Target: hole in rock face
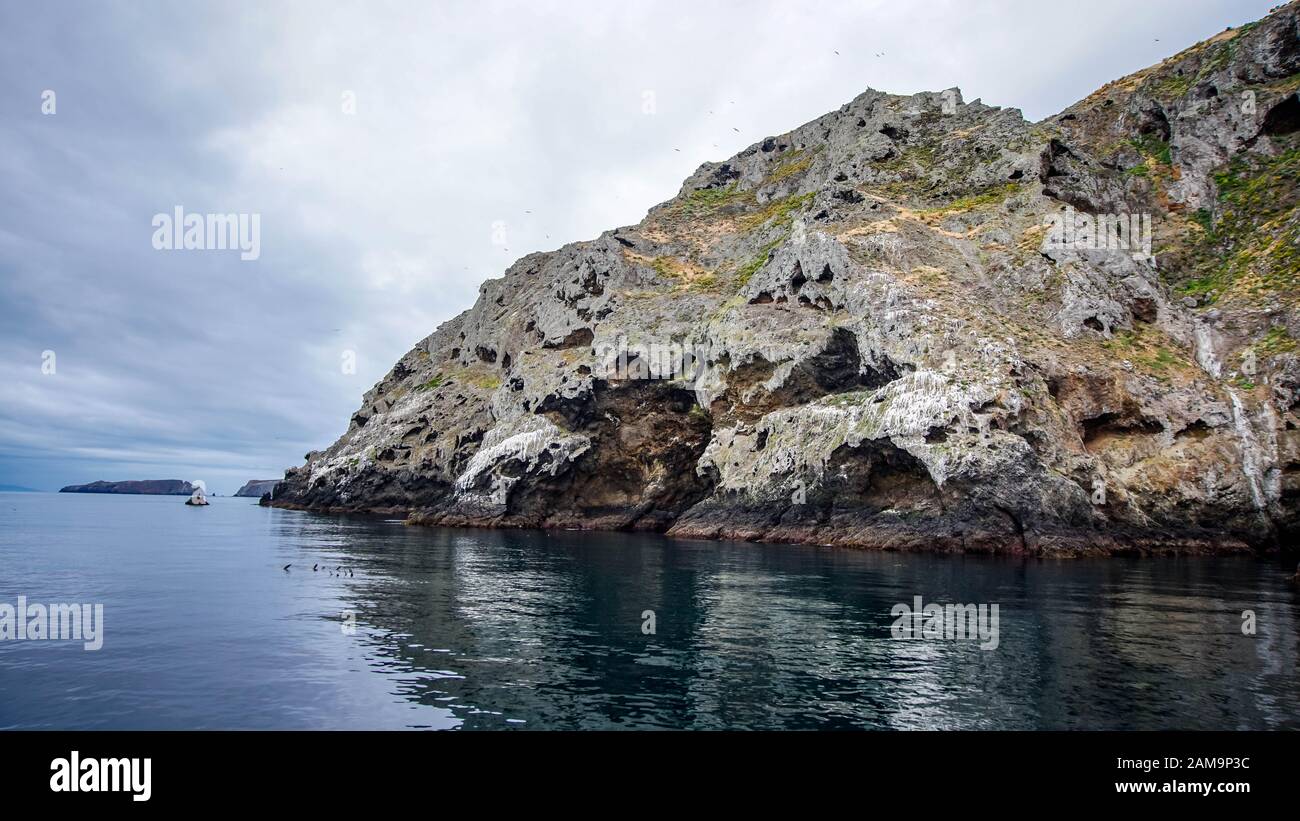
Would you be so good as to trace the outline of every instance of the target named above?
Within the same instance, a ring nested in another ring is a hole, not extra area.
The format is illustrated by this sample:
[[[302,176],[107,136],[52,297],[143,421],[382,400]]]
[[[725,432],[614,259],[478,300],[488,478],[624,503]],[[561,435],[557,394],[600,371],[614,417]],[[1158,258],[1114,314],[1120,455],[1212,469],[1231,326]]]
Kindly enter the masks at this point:
[[[562,339],[557,342],[543,343],[543,347],[557,349],[566,349],[591,346],[590,345],[594,338],[594,332],[589,328],[579,328],[573,330]]]
[[[1141,322],[1148,323],[1152,323],[1156,321],[1158,317],[1158,310],[1157,305],[1154,299],[1147,297],[1140,297],[1134,299],[1130,305],[1130,309],[1135,319]]]
[[[1280,135],[1293,133],[1300,129],[1300,95],[1293,93],[1269,110],[1265,118],[1261,131],[1266,134],[1273,135]]]
[[[478,346],[476,349],[476,355],[482,362],[495,363],[497,359],[497,352],[491,348],[483,346]]]
[[[797,363],[779,387],[771,390],[764,385],[774,374],[777,365],[760,357],[729,371],[726,375],[726,388],[722,396],[715,400],[710,412],[718,425],[730,424],[737,420],[753,424],[773,410],[804,404],[824,396],[851,391],[880,388],[915,369],[907,364],[896,364],[886,356],[880,354],[875,362],[865,363],[859,349],[857,337],[848,329],[836,328],[820,353]]]
[[[889,124],[885,124],[878,132],[895,141],[900,141],[906,138],[908,132],[904,129]]]
[[[840,392],[863,387],[872,389],[881,387],[901,377],[908,367],[899,367],[885,356],[878,365],[863,367],[857,337],[848,329],[836,328],[823,351],[807,361],[811,376],[823,394]]]
[[[713,171],[705,188],[713,188],[724,187],[733,181],[739,179],[741,175],[740,171],[736,170],[728,163],[724,163]]]
[[[1139,125],[1139,133],[1146,135],[1154,135],[1164,142],[1169,142],[1171,135],[1170,124],[1167,116],[1161,107],[1154,107],[1142,112],[1142,120]]]
[[[756,442],[756,450],[761,451],[765,449],[770,432],[766,429],[759,431]]]
[[[851,189],[846,189],[835,192],[834,196],[843,201],[851,204],[855,204],[863,202],[865,198],[862,194],[855,190]]]
[[[807,282],[807,278],[804,274],[800,263],[796,262],[790,282],[793,293],[798,293],[802,286]]]
[[[934,426],[929,429],[924,437],[927,444],[938,444],[948,441],[948,433],[945,428]]]
[[[1190,438],[1198,440],[1206,438],[1210,435],[1211,429],[1207,423],[1203,420],[1197,419],[1176,433],[1176,439]]]
[[[502,356],[501,365],[502,370],[509,370],[512,362],[511,356],[507,353]]]
[[[1066,162],[1075,156],[1068,146],[1053,137],[1042,157],[1042,171],[1040,175],[1040,182],[1047,183],[1050,179],[1069,176],[1068,172],[1065,167]]]
[[[860,509],[870,511],[936,508],[941,506],[939,489],[921,462],[887,440],[869,440],[855,449],[843,444],[832,453],[826,474],[830,479],[810,497],[809,502],[825,509]]]
[[[1115,413],[1105,413],[1081,421],[1081,438],[1086,449],[1091,451],[1105,446],[1108,441],[1118,438],[1139,435],[1155,435],[1164,431],[1163,425],[1159,421],[1143,418],[1123,417]]]
[[[1008,178],[1012,180],[1017,180],[1021,179],[1024,175],[1023,169],[1017,169],[1011,173]]]
[[[829,264],[826,264],[816,280],[819,283],[828,283],[834,280],[834,275],[830,268]]]
[[[1083,325],[1088,328],[1103,333],[1105,332],[1105,325],[1095,316],[1093,317],[1089,317],[1083,320]]]

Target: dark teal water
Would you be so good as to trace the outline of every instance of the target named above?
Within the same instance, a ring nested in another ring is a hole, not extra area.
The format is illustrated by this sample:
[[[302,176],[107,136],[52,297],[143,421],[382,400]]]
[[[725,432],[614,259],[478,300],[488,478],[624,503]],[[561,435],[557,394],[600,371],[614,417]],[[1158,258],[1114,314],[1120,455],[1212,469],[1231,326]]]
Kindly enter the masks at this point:
[[[94,653],[73,642],[0,641],[0,727],[15,728],[1157,728],[1300,728],[1297,597],[1278,564],[1248,559],[1036,561],[870,553],[805,547],[676,541],[649,535],[437,530],[260,508],[252,500],[220,498],[204,510],[185,507],[182,498],[0,493],[0,601],[103,602],[105,646]],[[970,641],[899,641],[890,636],[890,608],[917,595],[938,603],[999,603],[999,647],[986,652]],[[1257,634],[1243,636],[1241,612],[1256,611]],[[655,635],[641,632],[645,610],[655,610]]]

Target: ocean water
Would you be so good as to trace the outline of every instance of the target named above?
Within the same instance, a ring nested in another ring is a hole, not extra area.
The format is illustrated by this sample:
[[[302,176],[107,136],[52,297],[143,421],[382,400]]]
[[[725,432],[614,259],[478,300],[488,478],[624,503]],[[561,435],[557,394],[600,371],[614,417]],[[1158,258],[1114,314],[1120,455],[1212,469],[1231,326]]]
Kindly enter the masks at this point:
[[[103,647],[91,652],[75,641],[0,640],[0,728],[310,728],[603,729],[634,728],[1201,729],[1300,728],[1299,603],[1280,563],[1245,558],[1049,561],[875,553],[812,547],[678,541],[653,535],[426,529],[378,519],[336,517],[261,508],[251,499],[217,498],[209,508],[188,508],[179,497],[4,493],[0,495],[0,602],[102,603]],[[998,646],[982,650],[979,640],[905,640],[891,636],[892,608],[918,597],[929,604],[998,604]],[[1247,610],[1254,612],[1254,634],[1241,631]]]

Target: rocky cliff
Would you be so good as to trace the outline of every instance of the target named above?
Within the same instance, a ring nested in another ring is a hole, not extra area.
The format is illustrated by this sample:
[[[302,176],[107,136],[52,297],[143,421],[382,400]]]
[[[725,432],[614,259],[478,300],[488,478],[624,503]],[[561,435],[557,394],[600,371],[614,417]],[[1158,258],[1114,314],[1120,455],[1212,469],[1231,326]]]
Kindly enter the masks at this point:
[[[280,481],[279,479],[272,479],[270,480],[250,480],[238,489],[234,495],[236,497],[245,497],[260,498],[262,495],[270,493]]]
[[[662,530],[678,536],[1037,555],[1266,549],[1290,542],[1300,509],[1299,217],[1300,46],[1295,2],[1107,86],[1056,116],[1033,124],[1016,111],[963,101],[957,89],[902,97],[869,90],[838,110],[699,170],[640,223],[521,260],[482,287],[476,304],[420,342],[366,395],[343,437],[287,473],[274,504],[308,509],[397,513],[421,524]]]

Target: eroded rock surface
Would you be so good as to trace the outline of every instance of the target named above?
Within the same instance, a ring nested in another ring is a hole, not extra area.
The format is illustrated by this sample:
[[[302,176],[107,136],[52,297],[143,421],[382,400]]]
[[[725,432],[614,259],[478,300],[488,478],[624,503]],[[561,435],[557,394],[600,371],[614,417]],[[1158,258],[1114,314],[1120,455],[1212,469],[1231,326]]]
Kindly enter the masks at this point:
[[[900,97],[869,90],[840,109],[699,170],[640,223],[521,260],[482,286],[477,304],[421,341],[368,393],[343,437],[285,474],[274,504],[314,509],[397,513],[423,524],[664,530],[680,536],[1039,555],[1269,549],[1292,539],[1300,510],[1300,321],[1295,310],[1300,267],[1297,7],[1294,3],[1103,88],[1061,114],[1033,124],[1016,111],[963,101],[957,89]],[[1135,216],[1126,249],[1053,242],[1049,219]]]

